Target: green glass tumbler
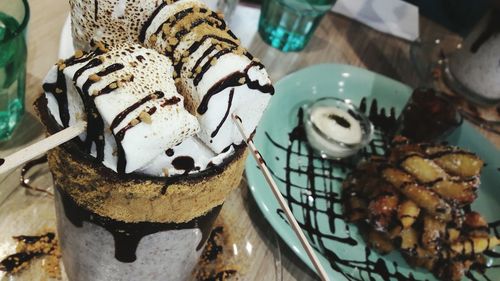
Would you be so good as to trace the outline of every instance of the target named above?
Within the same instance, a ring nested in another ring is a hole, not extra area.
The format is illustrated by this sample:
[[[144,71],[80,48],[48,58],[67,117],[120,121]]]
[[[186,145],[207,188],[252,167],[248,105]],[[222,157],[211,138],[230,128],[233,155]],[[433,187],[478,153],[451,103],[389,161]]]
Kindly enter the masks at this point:
[[[29,6],[27,0],[0,0],[0,141],[8,139],[11,135],[24,113],[27,47],[26,44],[26,31],[29,18]]]
[[[285,52],[300,51],[306,46],[319,23],[323,17],[332,7],[336,0],[263,0],[259,22],[259,33],[264,41],[273,47]]]

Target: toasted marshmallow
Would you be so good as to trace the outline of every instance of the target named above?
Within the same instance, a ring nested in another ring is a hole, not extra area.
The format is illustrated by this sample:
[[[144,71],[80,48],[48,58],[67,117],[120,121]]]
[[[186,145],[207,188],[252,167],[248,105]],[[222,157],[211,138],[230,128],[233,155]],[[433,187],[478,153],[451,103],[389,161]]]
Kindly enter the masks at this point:
[[[196,136],[192,136],[184,141],[161,154],[146,166],[137,171],[140,173],[156,176],[165,177],[183,174],[193,174],[211,167],[219,165],[229,156],[234,153],[234,147],[233,147],[217,155],[198,138]]]
[[[73,57],[53,68],[46,79],[45,89],[50,109],[55,118],[63,127],[72,125],[79,120],[76,116],[82,116],[88,121],[87,133],[80,136],[86,149],[107,166],[118,172],[130,173],[144,166],[168,149],[197,133],[199,125],[195,117],[184,109],[182,96],[177,93],[173,80],[170,74],[173,70],[169,59],[152,50],[146,49],[136,44],[117,48],[106,53],[95,52],[78,58]],[[63,101],[61,95],[66,95],[67,102]]]
[[[100,42],[110,46],[114,46],[126,43],[139,43],[138,37],[144,24],[157,7],[165,2],[161,0],[137,0],[133,1],[125,0],[70,0],[72,29],[75,48],[90,51],[94,44]]]
[[[186,99],[186,107],[192,114],[196,115],[202,128],[197,136],[216,153],[220,153],[232,145],[242,143],[243,140],[231,118],[232,114],[238,115],[242,120],[245,131],[249,134],[254,131],[274,91],[267,73],[261,64],[253,60],[251,55],[241,46],[239,41],[232,32],[228,30],[224,21],[219,15],[209,10],[202,2],[195,0],[182,0],[172,4],[159,7],[143,28],[145,32],[141,39],[144,45],[170,57],[174,65],[174,75],[179,90]]]

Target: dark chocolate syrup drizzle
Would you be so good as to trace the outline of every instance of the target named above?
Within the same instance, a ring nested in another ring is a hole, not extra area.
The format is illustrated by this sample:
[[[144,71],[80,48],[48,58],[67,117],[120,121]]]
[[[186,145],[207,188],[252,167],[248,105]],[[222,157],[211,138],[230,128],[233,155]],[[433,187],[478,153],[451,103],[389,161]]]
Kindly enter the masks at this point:
[[[90,154],[93,144],[95,144],[96,150],[96,157],[97,161],[102,162],[104,159],[104,147],[105,143],[104,138],[104,122],[101,116],[98,111],[93,99],[89,94],[87,89],[81,89],[78,87],[76,87],[77,81],[85,71],[96,67],[102,65],[102,61],[98,58],[92,58],[85,66],[81,68],[76,71],[73,77],[73,83],[83,102],[84,106],[86,110],[86,114],[88,126],[87,127],[87,135],[84,141],[84,149],[86,153]]]
[[[207,40],[212,40],[219,43],[229,45],[231,49],[232,48],[237,46],[237,44],[234,40],[219,36],[211,34],[212,35],[206,35],[202,36],[200,40],[195,42],[189,47],[185,57],[183,53],[183,55],[179,61],[174,62],[174,68],[177,73],[180,73],[183,67],[184,63],[182,58],[189,56],[196,52]],[[205,55],[199,58],[200,62],[200,64],[203,59],[205,59]]]
[[[20,183],[22,187],[32,190],[45,193],[52,196],[52,192],[49,191],[45,189],[34,186],[29,183],[30,181],[26,176],[29,171],[36,166],[46,163],[47,163],[48,160],[47,155],[42,156],[42,157],[32,160],[28,162],[23,166],[21,170],[21,174]]]
[[[35,258],[40,256],[43,254],[36,252],[31,253],[23,252],[19,252],[21,253],[16,253],[8,256],[0,262],[0,270],[9,273],[11,273],[22,264],[25,263],[29,262]]]
[[[4,158],[0,158],[0,166],[1,166],[5,163],[5,159]]]
[[[202,238],[200,242],[197,246],[196,250],[200,250],[208,239],[212,225],[222,206],[215,207],[206,214],[191,221],[184,223],[159,223],[147,222],[127,223],[100,216],[80,206],[68,195],[57,186],[56,191],[60,197],[64,210],[66,216],[71,223],[77,227],[83,227],[83,222],[87,222],[95,224],[102,227],[111,233],[114,239],[115,245],[115,256],[117,260],[126,263],[133,263],[136,259],[136,253],[139,242],[144,237],[155,233],[173,230],[192,229],[197,228],[201,230],[202,234]]]
[[[219,81],[211,87],[203,97],[197,110],[198,114],[203,114],[207,112],[209,102],[211,98],[224,90],[228,88],[243,85],[240,83],[240,79],[244,79],[250,89],[256,89],[263,93],[274,94],[274,87],[270,84],[260,85],[258,81],[252,81],[248,75],[248,70],[254,66],[259,66],[262,70],[263,66],[256,62],[252,62],[242,71],[235,72],[223,79]]]
[[[28,263],[33,259],[47,254],[42,251],[39,251],[25,251],[16,253],[8,256],[1,261],[0,262],[0,270],[8,273],[12,273],[24,263]],[[55,233],[49,232],[45,234],[37,236],[26,236],[24,235],[12,237],[19,242],[27,244],[34,244],[40,241],[45,241],[43,242],[49,244],[53,241],[55,237]]]
[[[187,174],[191,171],[195,169],[195,163],[194,159],[188,156],[178,156],[180,157],[176,157],[172,162],[173,167],[178,170],[182,170],[186,171],[183,173]]]
[[[150,95],[149,95],[143,98],[130,106],[117,115],[113,120],[109,128],[113,131],[130,113],[146,103],[154,99],[159,99],[164,97],[164,93],[159,91],[158,91]]]
[[[61,120],[63,127],[69,127],[69,118],[70,120],[69,112],[67,94],[67,89],[65,77],[63,71],[58,71],[57,75],[57,79],[55,83],[45,83],[42,87],[45,92],[53,94],[58,104],[59,110],[59,116]]]
[[[99,4],[99,0],[94,0],[94,21],[97,21],[98,20]]]
[[[206,9],[199,9],[198,13],[195,12],[193,8],[189,8],[179,12],[175,15],[166,20],[157,30],[154,34],[159,37],[161,36],[166,39],[167,38],[176,38],[177,42],[168,50],[166,50],[164,54],[169,57],[172,57],[175,51],[179,45],[182,38],[191,32],[195,28],[204,24],[223,31],[227,28],[224,20],[220,19],[218,15],[214,11],[207,15],[206,13]],[[191,21],[189,26],[184,26],[178,29],[174,35],[163,33],[163,26],[168,25],[170,29],[173,29],[177,23],[181,22],[181,20],[189,14],[194,14],[200,17]]]
[[[218,133],[221,128],[229,115],[233,100],[234,94],[234,89],[235,88],[231,89],[228,100],[228,104],[227,109],[224,115],[224,116],[216,128],[212,133],[210,138],[214,138]]]
[[[275,179],[283,184],[285,188],[283,194],[292,210],[296,209],[301,210],[294,215],[299,215],[298,220],[299,224],[309,238],[312,246],[324,255],[328,260],[333,269],[350,281],[379,280],[374,277],[384,280],[396,280],[401,281],[418,280],[410,273],[406,274],[401,271],[397,262],[389,263],[380,258],[366,246],[363,256],[350,259],[339,256],[331,241],[352,246],[359,245],[357,240],[351,235],[350,226],[346,223],[340,223],[336,220],[344,221],[345,217],[342,212],[341,185],[344,180],[342,176],[335,176],[334,171],[349,172],[356,166],[348,160],[329,160],[323,159],[316,155],[312,148],[308,145],[303,124],[303,110],[299,109],[297,117],[298,121],[297,125],[289,134],[288,143],[282,144],[273,139],[270,133],[266,132],[267,141],[278,151],[283,152],[286,156],[285,160],[284,175],[271,171]],[[387,139],[387,131],[392,132],[397,125],[394,107],[387,110],[379,107],[377,101],[373,100],[368,108],[367,99],[363,99],[359,107],[363,113],[367,113],[370,120],[377,129],[373,141],[360,153],[362,158],[367,158],[373,155],[384,155],[389,146]],[[327,217],[329,224],[329,234],[318,227],[318,217]],[[498,236],[500,232],[500,221],[490,224],[490,231]],[[484,253],[490,257],[499,257],[500,254],[491,251]],[[317,205],[315,201],[323,201],[328,208],[324,209]],[[276,209],[277,214],[286,222],[282,209]],[[480,271],[474,274],[480,275],[486,280],[490,280],[484,272]],[[292,176],[301,178],[306,180],[292,180]]]
[[[175,96],[171,98],[165,100],[161,105],[163,107],[167,106],[172,105],[178,104],[181,100],[179,97]]]
[[[161,10],[168,5],[165,1],[162,1],[162,2],[155,10],[147,20],[142,27],[139,34],[139,41],[144,43],[146,36],[147,29],[151,26],[152,22],[156,17]]]
[[[344,118],[340,116],[334,114],[330,114],[329,116],[328,114],[328,118],[334,121],[339,125],[345,128],[350,128],[351,126],[351,124]]]

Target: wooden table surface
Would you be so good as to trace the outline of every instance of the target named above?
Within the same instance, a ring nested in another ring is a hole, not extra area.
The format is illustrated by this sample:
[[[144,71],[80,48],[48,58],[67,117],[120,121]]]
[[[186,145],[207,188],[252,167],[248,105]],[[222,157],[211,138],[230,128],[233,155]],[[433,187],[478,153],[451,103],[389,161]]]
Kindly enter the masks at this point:
[[[283,53],[268,46],[256,35],[248,49],[265,64],[273,80],[276,81],[289,73],[310,65],[327,62],[344,63],[366,68],[407,84],[413,87],[418,86],[420,82],[409,59],[410,44],[405,41],[377,32],[363,25],[338,15],[328,13],[322,21],[310,43],[304,51],[297,53]],[[27,113],[11,140],[0,144],[0,156],[4,156],[35,141],[43,136],[43,130],[33,113],[32,104],[35,97],[40,94],[42,81],[50,66],[56,62],[57,58],[60,31],[70,9],[66,0],[30,0],[31,10],[31,18],[29,28],[29,53],[27,71],[27,95],[26,99]],[[264,254],[260,258],[274,260],[265,253],[277,253],[281,259],[281,266],[277,275],[274,266],[257,265],[262,269],[247,275],[246,280],[276,280],[276,276],[282,280],[315,280],[314,274],[273,234],[268,231],[270,227],[260,214],[248,193],[245,182],[238,194],[244,201],[243,208],[247,214],[246,224],[251,225],[258,237],[254,241]],[[4,200],[13,188],[18,186],[19,169],[0,176],[0,203],[17,205],[9,202],[23,194],[11,195],[6,201]],[[425,18],[421,18],[420,25],[421,39],[431,39],[437,34],[447,34],[445,29]],[[500,142],[498,136],[487,135],[499,148]],[[0,246],[0,256],[8,250]],[[3,234],[0,239],[8,239]],[[3,209],[10,209],[6,207],[0,210],[0,217]],[[264,265],[264,261],[255,262]]]

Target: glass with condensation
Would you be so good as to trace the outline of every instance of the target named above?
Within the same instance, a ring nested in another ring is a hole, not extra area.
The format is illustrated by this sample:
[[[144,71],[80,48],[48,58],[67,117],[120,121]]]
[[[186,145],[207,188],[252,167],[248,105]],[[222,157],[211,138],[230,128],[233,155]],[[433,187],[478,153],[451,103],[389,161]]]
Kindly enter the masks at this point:
[[[273,47],[285,52],[300,51],[306,46],[319,23],[323,17],[333,6],[336,0],[263,0],[258,29],[261,36],[264,41]]]
[[[11,135],[19,122],[24,112],[25,83],[26,71],[26,58],[27,54],[26,39],[26,31],[29,18],[29,6],[27,0],[4,0],[0,2],[0,141],[8,139]]]

